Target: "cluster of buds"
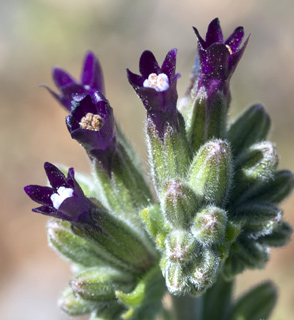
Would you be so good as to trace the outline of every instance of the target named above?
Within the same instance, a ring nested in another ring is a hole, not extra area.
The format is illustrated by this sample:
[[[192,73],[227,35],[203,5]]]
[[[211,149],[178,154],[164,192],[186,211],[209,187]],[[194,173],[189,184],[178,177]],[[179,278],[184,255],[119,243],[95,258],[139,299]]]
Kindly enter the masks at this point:
[[[194,30],[198,39],[197,56],[189,87],[184,97],[178,100],[176,85],[180,75],[175,72],[177,49],[169,51],[161,67],[150,50],[143,52],[139,62],[140,76],[127,70],[128,79],[147,111],[146,136],[153,190],[148,186],[134,151],[115,121],[112,108],[105,96],[102,72],[97,58],[90,52],[86,55],[80,83],[60,68],[53,69],[53,78],[60,93],[45,88],[71,113],[65,119],[70,134],[85,150],[90,160],[93,178],[74,172],[73,168],[66,170],[45,162],[45,170],[51,187],[30,185],[24,188],[30,198],[41,205],[32,211],[53,217],[48,222],[49,244],[74,266],[75,273],[59,299],[60,308],[71,316],[91,313],[91,320],[97,319],[154,319],[161,308],[161,300],[166,290],[177,296],[189,295],[195,297],[202,295],[218,281],[229,281],[244,270],[264,267],[269,257],[269,248],[286,245],[293,231],[276,205],[292,191],[294,184],[293,174],[285,169],[277,171],[278,157],[274,144],[265,140],[270,127],[270,119],[263,106],[255,104],[228,126],[227,117],[230,101],[230,79],[246,47],[248,38],[242,46],[244,33],[241,26],[225,41],[217,18],[210,23],[205,40]]]

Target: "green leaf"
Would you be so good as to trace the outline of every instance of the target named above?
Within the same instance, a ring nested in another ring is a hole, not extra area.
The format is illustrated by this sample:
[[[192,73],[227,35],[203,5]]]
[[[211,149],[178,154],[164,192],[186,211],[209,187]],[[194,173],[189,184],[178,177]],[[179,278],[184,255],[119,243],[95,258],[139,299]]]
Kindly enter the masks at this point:
[[[235,155],[239,155],[241,152],[255,143],[265,140],[269,131],[271,122],[270,118],[265,109],[262,105],[256,104],[249,108],[242,114],[231,124],[227,134],[227,137],[231,144],[232,151]]]
[[[237,301],[233,307],[230,315],[229,320],[253,320],[268,319],[276,303],[277,299],[277,291],[275,286],[269,281],[264,283],[257,286],[247,293]]]

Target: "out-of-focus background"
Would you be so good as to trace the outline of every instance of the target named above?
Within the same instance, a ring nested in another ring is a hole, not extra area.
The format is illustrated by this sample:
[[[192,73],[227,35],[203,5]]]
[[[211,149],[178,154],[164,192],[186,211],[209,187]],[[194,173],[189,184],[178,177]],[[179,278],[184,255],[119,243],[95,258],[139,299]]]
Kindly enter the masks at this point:
[[[251,34],[249,44],[232,80],[232,118],[252,103],[261,102],[265,104],[274,123],[270,139],[276,142],[281,156],[280,167],[294,169],[294,93],[293,89],[294,79],[294,5],[292,0],[249,0],[245,1],[227,0],[160,0],[137,1],[131,0],[0,0],[0,146],[1,150],[0,163],[0,207],[0,318],[6,320],[61,320],[69,318],[56,307],[56,299],[71,275],[68,264],[62,260],[47,246],[46,231],[46,217],[30,212],[34,204],[23,192],[23,186],[29,184],[45,185],[44,161],[69,165],[81,171],[89,171],[87,158],[79,145],[71,139],[64,123],[66,111],[54,101],[44,89],[37,87],[41,82],[52,86],[51,67],[55,65],[62,67],[78,78],[85,52],[90,48],[98,55],[104,69],[107,96],[122,127],[143,158],[146,159],[143,128],[145,111],[126,79],[125,69],[129,67],[134,72],[138,72],[138,60],[143,50],[148,49],[153,51],[160,63],[169,49],[175,47],[179,49],[177,67],[182,76],[178,83],[179,94],[184,94],[195,53],[196,39],[191,27],[196,26],[204,36],[208,24],[214,17],[219,17],[225,36],[229,36],[235,27],[243,25],[247,34]],[[246,271],[237,282],[237,294],[270,277],[277,285],[280,293],[279,302],[271,319],[286,320],[292,319],[294,311],[294,246],[292,241],[286,248],[273,250],[271,260],[264,271]],[[292,196],[282,204],[286,219],[294,224],[294,200]]]

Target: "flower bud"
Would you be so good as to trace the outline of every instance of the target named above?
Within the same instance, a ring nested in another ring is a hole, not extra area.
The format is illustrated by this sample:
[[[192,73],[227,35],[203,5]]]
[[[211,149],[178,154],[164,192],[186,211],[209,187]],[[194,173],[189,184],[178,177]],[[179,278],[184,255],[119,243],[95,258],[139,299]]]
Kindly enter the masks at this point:
[[[228,132],[227,137],[231,144],[232,152],[236,155],[240,154],[244,150],[253,144],[265,140],[270,128],[270,118],[265,109],[262,105],[256,104],[249,108],[232,123],[230,127]]]
[[[161,200],[161,204],[165,217],[173,227],[177,229],[184,228],[188,228],[189,224],[196,213],[196,211],[199,206],[199,202],[193,190],[187,185],[177,179],[170,180],[164,185]]]
[[[220,261],[216,254],[210,249],[204,249],[201,256],[196,260],[194,262],[190,268],[190,275],[189,280],[193,288],[191,294],[197,296],[203,293],[207,289],[212,286],[216,279],[218,275],[220,266]]]
[[[85,270],[74,276],[70,283],[70,285],[74,293],[75,294],[83,299],[93,301],[110,301],[115,299],[115,290],[120,290],[127,291],[131,289],[133,285],[133,279],[131,275],[125,272],[109,267],[99,267]]]
[[[235,189],[233,190],[232,199],[237,199],[238,203],[239,202],[246,199],[256,193],[257,189],[273,178],[274,172],[278,164],[278,155],[275,146],[269,142],[265,141],[256,144],[252,146],[245,152],[239,157],[235,165],[236,167],[236,173],[234,179]]]
[[[213,204],[217,206],[222,206],[226,199],[231,183],[231,155],[230,148],[227,142],[220,140],[212,140],[203,145],[194,158],[191,167],[189,177],[189,182],[199,199],[201,199],[201,204]]]
[[[73,294],[73,292],[70,286],[69,286],[65,288],[65,289],[58,300],[58,306],[65,312],[69,315],[72,316],[76,316],[88,313],[94,310],[98,307],[98,303],[93,301],[88,301],[84,300],[77,296]]]
[[[166,239],[166,253],[168,258],[172,261],[178,263],[184,264],[191,260],[195,257],[197,250],[197,243],[193,237],[189,232],[181,230],[177,230],[170,233]]]
[[[184,266],[182,264],[166,259],[166,261],[164,264],[163,274],[165,278],[167,288],[170,293],[176,295],[182,295],[187,291],[188,287],[188,276],[185,272]],[[165,259],[164,257],[161,259]]]
[[[225,211],[219,208],[211,206],[209,206],[197,213],[194,219],[193,223],[191,227],[191,231],[194,237],[205,246],[210,245],[214,243],[222,242],[225,235],[227,220],[227,215]]]

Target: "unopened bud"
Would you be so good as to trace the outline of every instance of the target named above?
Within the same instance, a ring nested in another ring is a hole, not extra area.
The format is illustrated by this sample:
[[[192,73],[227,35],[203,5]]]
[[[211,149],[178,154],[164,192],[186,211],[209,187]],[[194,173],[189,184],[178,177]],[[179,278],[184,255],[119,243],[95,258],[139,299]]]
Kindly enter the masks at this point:
[[[193,287],[191,294],[197,296],[203,293],[207,289],[212,286],[216,279],[219,272],[220,265],[220,261],[216,254],[210,249],[204,249],[199,259],[195,260],[193,265],[190,269],[190,275],[189,280]]]
[[[66,313],[71,316],[76,316],[91,312],[92,311],[96,309],[98,305],[97,302],[89,301],[84,300],[77,296],[73,294],[71,287],[66,287],[66,288],[62,293],[58,301],[58,306]]]
[[[169,234],[166,240],[166,253],[169,259],[172,261],[179,263],[186,263],[194,258],[195,255],[197,251],[197,243],[193,236],[188,232],[186,231],[180,230],[176,230],[178,231],[174,231]]]
[[[182,182],[176,179],[172,179],[166,183],[163,189],[161,202],[165,217],[174,228],[187,228],[196,212],[196,211],[199,206],[199,202],[193,190]]]
[[[163,274],[165,278],[166,282],[166,285],[170,293],[176,295],[184,295],[188,288],[188,277],[185,273],[184,266],[178,263],[172,261],[168,259],[166,263],[165,264]]]
[[[196,156],[194,157],[189,176],[189,182],[192,188],[195,192],[198,198],[202,200],[202,204],[213,204],[217,206],[222,206],[226,199],[231,183],[231,155],[230,148],[227,142],[220,140],[211,140],[201,147]]]
[[[194,219],[193,223],[191,227],[191,231],[194,237],[205,246],[215,243],[222,242],[225,234],[227,221],[227,215],[225,211],[219,208],[213,206],[209,206],[197,213],[196,217]]]
[[[115,299],[115,290],[127,291],[131,289],[133,285],[133,279],[131,275],[125,272],[109,267],[102,267],[96,268],[88,269],[79,273],[71,280],[70,285],[74,293],[75,294],[83,299],[93,301],[110,301]]]

